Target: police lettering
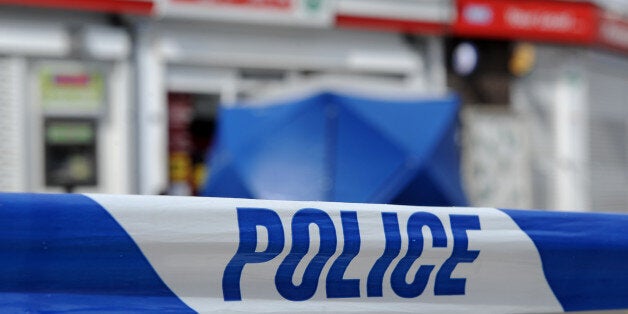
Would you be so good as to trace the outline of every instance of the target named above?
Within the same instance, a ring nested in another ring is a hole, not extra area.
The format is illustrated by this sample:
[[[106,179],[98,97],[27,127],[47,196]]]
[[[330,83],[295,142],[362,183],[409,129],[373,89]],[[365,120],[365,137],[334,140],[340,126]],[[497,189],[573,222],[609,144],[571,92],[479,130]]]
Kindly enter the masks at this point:
[[[292,218],[291,225],[292,244],[289,252],[279,266],[275,275],[275,286],[280,295],[286,299],[294,301],[309,300],[316,292],[323,269],[336,250],[338,244],[335,226],[330,216],[324,211],[312,208],[305,208],[296,212]],[[242,273],[246,264],[263,263],[272,260],[284,250],[285,237],[281,220],[278,214],[273,210],[261,208],[238,208],[237,212],[240,242],[237,251],[226,267],[222,279],[224,301],[242,301],[240,286]],[[427,212],[415,212],[409,218],[407,224],[408,246],[407,251],[392,269],[390,281],[391,288],[397,296],[404,298],[414,298],[420,296],[426,288],[430,277],[438,265],[420,265],[410,284],[406,280],[406,276],[414,262],[420,258],[425,245],[422,230],[425,226],[431,234],[432,242],[427,244],[434,248],[447,248],[448,240],[442,221],[435,215]],[[467,230],[480,230],[479,218],[475,215],[454,215],[450,216],[450,224],[453,236],[453,248],[451,254],[435,273],[434,295],[465,295],[466,278],[451,278],[452,273],[459,263],[473,263],[479,254],[479,250],[468,250]],[[360,298],[360,278],[345,278],[345,271],[350,263],[360,250],[361,241],[357,213],[353,211],[342,211],[340,215],[343,235],[342,252],[332,263],[325,279],[326,298]],[[383,297],[384,275],[401,251],[401,231],[396,213],[384,212],[380,215],[384,229],[385,245],[384,252],[374,263],[367,276],[366,285],[366,297]],[[292,280],[297,266],[307,253],[312,242],[319,242],[319,250],[306,267],[300,285],[295,285]],[[258,240],[257,227],[266,229],[268,236],[268,244],[263,252],[256,252]],[[319,231],[318,239],[310,239],[310,225],[316,225]]]

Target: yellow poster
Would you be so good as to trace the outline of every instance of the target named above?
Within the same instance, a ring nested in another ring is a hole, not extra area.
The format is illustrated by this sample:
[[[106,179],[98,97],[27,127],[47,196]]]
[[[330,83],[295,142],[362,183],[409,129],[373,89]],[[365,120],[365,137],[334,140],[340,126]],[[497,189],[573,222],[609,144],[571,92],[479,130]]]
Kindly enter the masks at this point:
[[[40,98],[42,108],[47,111],[65,111],[98,112],[103,108],[105,99],[105,80],[102,72],[92,69],[83,68],[61,69],[49,67],[45,67],[40,70],[39,77],[39,82],[41,94]]]

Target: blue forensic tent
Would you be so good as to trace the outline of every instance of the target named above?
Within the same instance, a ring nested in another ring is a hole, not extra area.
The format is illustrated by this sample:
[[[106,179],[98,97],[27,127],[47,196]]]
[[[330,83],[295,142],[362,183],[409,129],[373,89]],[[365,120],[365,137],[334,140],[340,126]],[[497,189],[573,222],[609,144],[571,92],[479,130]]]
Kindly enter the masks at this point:
[[[399,100],[363,97],[332,92],[321,92],[295,100],[251,106],[239,106],[221,109],[216,144],[209,159],[211,175],[202,192],[206,196],[295,200],[314,200],[444,206],[465,206],[466,200],[461,184],[459,151],[455,141],[458,107],[458,99],[454,96],[434,99],[406,98]]]

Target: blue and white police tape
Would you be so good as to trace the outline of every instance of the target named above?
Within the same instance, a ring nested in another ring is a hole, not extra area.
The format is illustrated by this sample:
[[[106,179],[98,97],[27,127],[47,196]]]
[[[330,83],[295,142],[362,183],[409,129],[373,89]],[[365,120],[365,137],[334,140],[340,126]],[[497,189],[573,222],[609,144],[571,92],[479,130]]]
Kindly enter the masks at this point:
[[[150,196],[0,194],[0,312],[105,312],[109,311],[234,312],[403,312],[426,313],[472,312],[493,313],[527,313],[628,308],[628,215],[504,210],[485,208],[441,208],[362,204]]]

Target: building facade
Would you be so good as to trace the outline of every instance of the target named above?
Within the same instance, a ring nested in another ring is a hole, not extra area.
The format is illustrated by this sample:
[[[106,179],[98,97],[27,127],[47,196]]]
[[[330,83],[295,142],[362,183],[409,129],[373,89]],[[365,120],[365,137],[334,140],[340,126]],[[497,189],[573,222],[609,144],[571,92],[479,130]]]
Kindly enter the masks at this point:
[[[465,103],[462,119],[467,194],[475,205],[580,210],[622,210],[628,203],[622,188],[627,180],[625,94],[626,87],[625,54],[628,49],[628,24],[622,13],[601,3],[537,0],[516,1],[490,0],[426,1],[380,0],[276,0],[252,1],[206,0],[105,0],[76,3],[61,0],[31,1],[5,1],[1,8],[0,64],[2,79],[0,83],[0,191],[62,191],[155,194],[192,194],[209,170],[203,168],[204,150],[209,149],[218,105],[228,105],[301,86],[328,84],[409,91],[433,95],[445,93],[450,87],[460,93]],[[470,76],[453,72],[452,52],[460,43],[471,43],[480,55],[464,54],[465,62],[485,58],[503,68],[478,69]]]

